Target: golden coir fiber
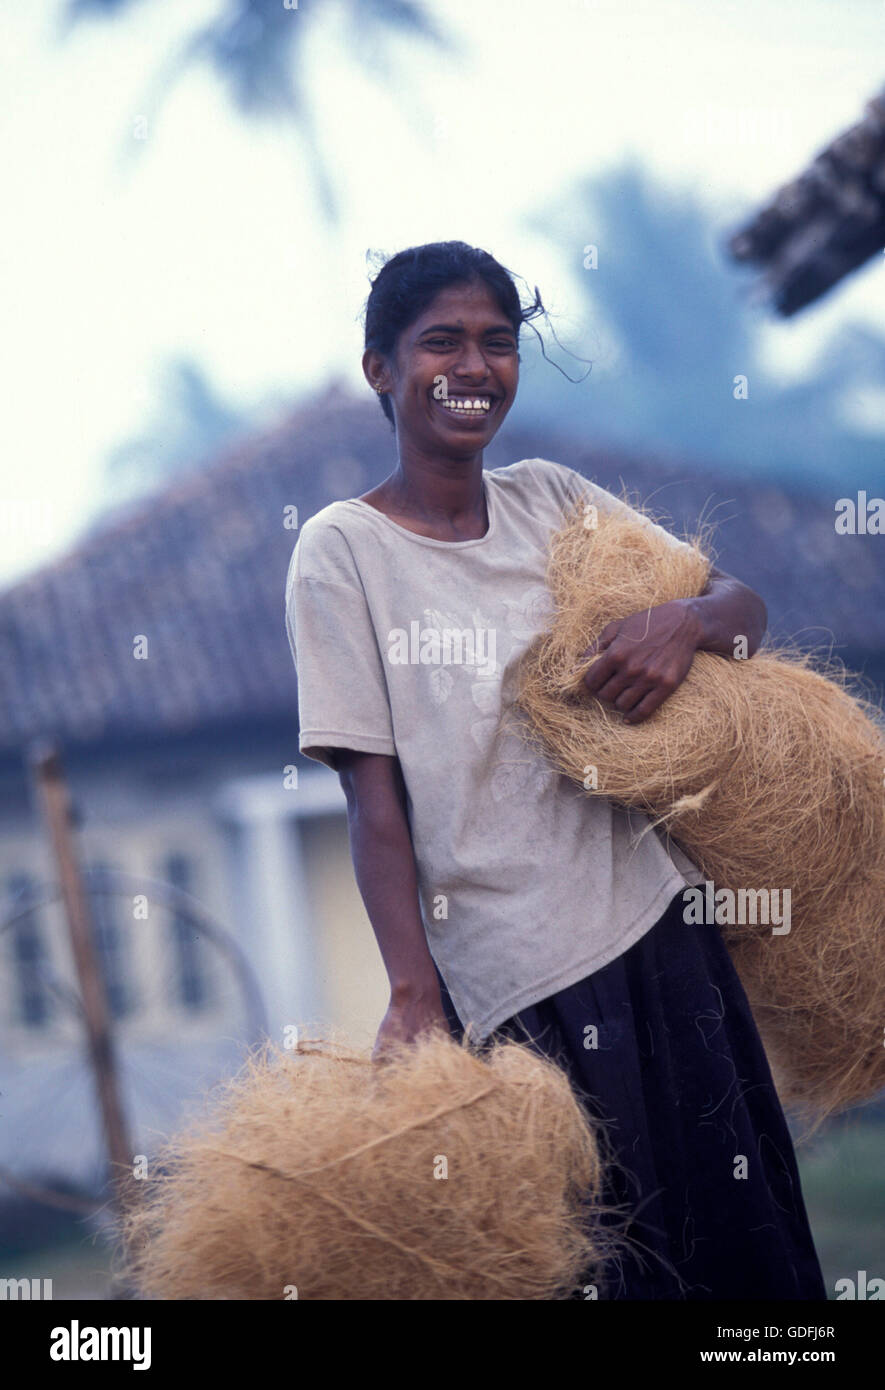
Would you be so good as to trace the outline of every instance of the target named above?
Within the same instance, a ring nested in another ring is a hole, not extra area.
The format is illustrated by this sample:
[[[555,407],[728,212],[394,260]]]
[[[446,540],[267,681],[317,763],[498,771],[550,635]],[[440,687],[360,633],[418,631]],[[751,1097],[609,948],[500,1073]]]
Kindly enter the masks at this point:
[[[496,1300],[568,1298],[577,1281],[613,1250],[621,1238],[598,1226],[594,1200],[602,1192],[603,1166],[594,1131],[561,1069],[519,1043],[495,1043],[484,1056],[436,1030],[382,1064],[328,1036],[287,1051],[270,1048],[252,1058],[239,1076],[209,1097],[205,1116],[166,1145],[152,1165],[153,1177],[135,1185],[124,1222],[121,1245],[125,1277],[142,1297],[168,1299]]]
[[[766,923],[721,925],[759,1026],[783,1103],[807,1115],[815,1129],[824,1117],[873,1097],[885,1084],[885,745],[881,709],[861,694],[844,668],[832,661],[765,644],[750,660],[699,651],[685,680],[648,720],[633,726],[585,689],[581,655],[610,621],[703,592],[712,566],[700,534],[684,552],[621,507],[600,513],[590,527],[580,502],[551,541],[548,581],[557,609],[549,629],[526,651],[517,679],[517,728],[588,792],[646,813],[680,845],[718,890],[791,890],[791,930],[779,936]]]

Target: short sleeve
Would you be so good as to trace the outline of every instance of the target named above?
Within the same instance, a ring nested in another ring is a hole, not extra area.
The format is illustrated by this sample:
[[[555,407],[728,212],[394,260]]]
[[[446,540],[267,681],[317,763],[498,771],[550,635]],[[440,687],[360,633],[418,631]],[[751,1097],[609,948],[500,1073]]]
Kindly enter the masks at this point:
[[[550,470],[550,478],[564,509],[570,510],[582,495],[602,512],[620,512],[629,515],[638,523],[649,526],[660,536],[675,547],[690,551],[692,547],[612,493],[587,479],[575,470],[549,460],[538,460]]]
[[[285,610],[287,634],[297,676],[300,753],[335,769],[337,748],[393,755],[396,751],[385,673],[364,589],[341,533],[330,527],[308,530],[312,523],[307,522],[293,553],[287,578]]]

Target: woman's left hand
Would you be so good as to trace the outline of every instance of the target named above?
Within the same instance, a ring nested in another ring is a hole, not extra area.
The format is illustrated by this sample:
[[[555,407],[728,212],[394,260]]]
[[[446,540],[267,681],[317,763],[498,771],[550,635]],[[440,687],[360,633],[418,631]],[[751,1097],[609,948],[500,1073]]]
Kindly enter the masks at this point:
[[[587,648],[579,659],[585,662],[598,655],[582,679],[589,691],[624,714],[626,723],[639,723],[650,717],[681,683],[689,671],[701,637],[701,624],[690,600],[678,599],[609,623],[603,630],[596,644]]]

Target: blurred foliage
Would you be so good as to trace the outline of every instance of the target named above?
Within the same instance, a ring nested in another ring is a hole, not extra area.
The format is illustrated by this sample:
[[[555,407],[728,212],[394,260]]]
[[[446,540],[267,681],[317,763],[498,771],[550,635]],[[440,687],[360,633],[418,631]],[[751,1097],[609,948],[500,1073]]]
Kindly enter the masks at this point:
[[[587,338],[603,357],[584,380],[575,385],[540,360],[535,339],[525,334],[523,387],[514,421],[638,452],[660,452],[719,468],[854,492],[881,475],[882,436],[856,410],[885,383],[885,337],[861,326],[843,327],[800,380],[787,383],[764,365],[762,313],[730,270],[725,244],[729,232],[700,200],[659,184],[641,165],[629,163],[568,189],[529,223],[574,267],[580,357],[588,357]],[[321,0],[299,0],[298,10],[287,9],[282,0],[219,0],[217,17],[191,33],[163,75],[162,89],[197,62],[210,66],[243,117],[286,116],[300,132],[321,211],[331,220],[338,216],[336,190],[305,93],[309,35],[321,12],[333,7],[340,21],[343,48],[379,80],[388,73],[388,49],[392,36],[412,37],[449,51],[455,45],[421,5],[410,0]],[[66,0],[66,23],[115,18],[158,0]],[[193,405],[193,442],[203,454],[224,435]],[[163,469],[188,438],[178,426],[168,449],[156,439]],[[584,363],[555,352],[570,377],[583,377]],[[598,247],[598,269],[583,268],[586,245]],[[747,377],[748,399],[734,399],[737,376]],[[210,422],[205,432],[196,428],[201,417]]]
[[[300,0],[290,8],[281,0],[220,0],[218,15],[210,23],[194,30],[166,67],[162,76],[162,89],[168,92],[173,80],[198,63],[206,63],[223,84],[235,108],[246,117],[288,118],[297,126],[307,148],[311,172],[322,211],[330,221],[338,217],[338,201],[321,152],[315,123],[304,93],[307,45],[313,23],[329,5],[331,0]],[[386,43],[393,35],[420,39],[441,50],[451,48],[451,41],[415,0],[335,0],[349,54],[376,76],[388,73]],[[154,0],[67,0],[62,27],[68,30],[85,20],[113,19]]]
[[[107,481],[116,508],[173,479],[196,470],[234,437],[249,433],[254,423],[253,414],[229,404],[211,384],[201,366],[190,359],[179,357],[164,365],[158,392],[160,403],[154,417],[140,434],[117,445],[108,456]],[[95,524],[104,524],[109,512],[103,511]]]
[[[586,358],[588,336],[609,358],[578,386],[539,362],[529,334],[520,414],[549,425],[640,451],[652,450],[758,473],[814,482],[864,486],[881,473],[883,437],[848,423],[845,406],[852,393],[881,386],[885,378],[885,338],[865,327],[848,326],[832,337],[821,357],[798,382],[787,383],[767,369],[761,356],[763,314],[744,299],[733,275],[724,272],[724,229],[701,201],[668,189],[637,164],[629,163],[580,184],[529,222],[532,229],[550,240],[573,267],[584,345],[575,349]],[[748,378],[748,399],[734,399],[734,377]],[[583,267],[588,245],[598,248],[598,268]],[[555,353],[570,377],[579,376],[575,360]]]

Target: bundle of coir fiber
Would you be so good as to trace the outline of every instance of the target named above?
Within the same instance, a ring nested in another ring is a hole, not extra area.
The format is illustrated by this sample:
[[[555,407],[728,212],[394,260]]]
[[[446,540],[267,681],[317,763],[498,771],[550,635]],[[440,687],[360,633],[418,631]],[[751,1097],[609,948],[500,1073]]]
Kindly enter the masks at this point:
[[[142,1297],[169,1299],[495,1300],[568,1298],[579,1281],[619,1245],[616,1223],[603,1230],[593,1201],[602,1191],[603,1167],[595,1134],[563,1071],[522,1044],[495,1044],[484,1056],[436,1031],[382,1063],[327,1037],[286,1051],[268,1048],[210,1099],[205,1118],[167,1144],[152,1165],[153,1176],[133,1187],[121,1236],[125,1278]]]
[[[711,566],[701,536],[682,551],[622,506],[598,514],[592,527],[580,501],[552,540],[548,581],[557,608],[551,627],[528,648],[519,671],[517,728],[590,793],[647,813],[672,836],[715,886],[752,901],[759,890],[791,890],[790,929],[777,935],[769,924],[719,922],[758,1022],[782,1101],[817,1125],[824,1117],[874,1096],[885,1084],[885,744],[879,707],[851,689],[845,669],[794,651],[766,646],[747,661],[699,651],[684,682],[648,720],[634,726],[590,693],[581,680],[589,664],[578,659],[610,621],[704,591]]]

